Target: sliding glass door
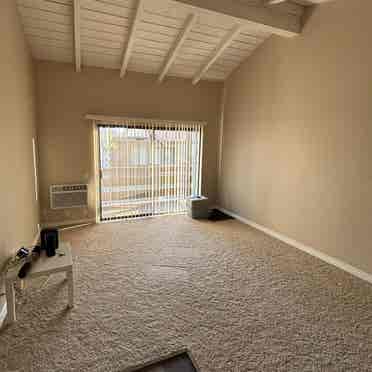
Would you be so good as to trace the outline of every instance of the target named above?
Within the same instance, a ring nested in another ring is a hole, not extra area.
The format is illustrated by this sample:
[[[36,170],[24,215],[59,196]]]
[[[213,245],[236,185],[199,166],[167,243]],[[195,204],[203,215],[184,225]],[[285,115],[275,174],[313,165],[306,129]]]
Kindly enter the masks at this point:
[[[100,184],[100,217],[102,221],[107,220],[179,213],[185,212],[187,198],[200,195],[201,179],[201,171],[202,137],[203,129],[202,125],[193,124],[171,123],[157,125],[152,122],[148,123],[144,122],[140,124],[122,125],[98,125]]]

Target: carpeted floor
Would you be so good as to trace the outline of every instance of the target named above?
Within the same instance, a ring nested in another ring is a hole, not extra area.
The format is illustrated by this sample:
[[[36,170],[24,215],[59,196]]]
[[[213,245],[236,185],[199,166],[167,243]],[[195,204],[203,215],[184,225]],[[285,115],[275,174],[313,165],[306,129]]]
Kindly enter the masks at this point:
[[[0,371],[36,371],[40,372],[69,371],[123,371],[186,349],[190,352],[200,372],[291,371],[372,371],[372,287],[366,283],[234,220],[215,222],[201,222],[190,220],[185,215],[128,222],[96,225],[63,233],[63,239],[72,242],[76,271],[76,307],[70,311],[65,309],[67,301],[66,285],[61,276],[52,277],[43,287],[43,279],[37,279],[23,292],[17,291],[17,303],[18,323],[0,331]]]

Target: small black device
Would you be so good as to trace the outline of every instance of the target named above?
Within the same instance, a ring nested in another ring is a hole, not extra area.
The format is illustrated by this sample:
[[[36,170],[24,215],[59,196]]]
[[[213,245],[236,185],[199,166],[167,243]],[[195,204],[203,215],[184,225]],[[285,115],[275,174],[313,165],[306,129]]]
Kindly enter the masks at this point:
[[[55,255],[58,248],[59,242],[58,234],[58,230],[53,228],[54,229],[43,229],[41,232],[40,236],[41,246],[41,250],[45,250],[48,257],[51,257]]]
[[[21,247],[23,248],[20,248],[16,254],[16,255],[18,259],[22,259],[26,258],[29,254],[29,250],[27,248]]]

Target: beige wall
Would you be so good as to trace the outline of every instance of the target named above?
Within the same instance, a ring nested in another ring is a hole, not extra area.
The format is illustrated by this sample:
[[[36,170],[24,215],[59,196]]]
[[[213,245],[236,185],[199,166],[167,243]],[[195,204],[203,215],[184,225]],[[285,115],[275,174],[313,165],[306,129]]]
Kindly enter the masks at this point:
[[[372,2],[368,0],[339,0],[321,6],[314,11],[301,37],[290,40],[275,37],[269,40],[243,65],[232,75],[227,84],[226,119],[224,126],[223,173],[220,184],[220,204],[242,216],[372,273],[372,251],[370,238],[372,214],[372,51],[370,47]]]
[[[38,208],[35,195],[34,182],[34,167],[33,162],[32,139],[35,135],[35,105],[34,82],[33,78],[34,72],[31,57],[24,39],[22,27],[16,9],[16,2],[12,0],[2,0],[0,15],[0,67],[0,80],[1,84],[0,103],[0,119],[1,125],[0,148],[0,163],[1,171],[0,194],[0,268],[9,256],[22,245],[31,245],[37,232],[38,214]]]
[[[91,124],[84,120],[84,114],[91,113],[122,116],[168,119],[201,120],[208,122],[205,135],[204,180],[203,190],[214,202],[217,194],[217,164],[218,120],[221,83],[203,82],[194,87],[189,80],[172,78],[161,84],[156,83],[156,76],[130,72],[124,79],[119,79],[119,71],[96,68],[86,68],[80,73],[74,72],[72,65],[47,62],[37,62],[37,91],[40,122],[38,128],[40,147],[40,172],[41,220],[49,223],[90,218],[95,217],[94,199],[91,193],[89,209],[74,209],[62,211],[49,210],[49,200],[48,189],[51,184],[86,182],[92,183],[94,178]]]

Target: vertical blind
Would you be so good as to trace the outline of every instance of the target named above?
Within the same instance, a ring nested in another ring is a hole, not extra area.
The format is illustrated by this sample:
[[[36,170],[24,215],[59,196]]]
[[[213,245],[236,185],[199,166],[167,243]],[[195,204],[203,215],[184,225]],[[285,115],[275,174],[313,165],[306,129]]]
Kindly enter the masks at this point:
[[[103,123],[98,123],[98,127],[100,174],[100,214],[101,220],[107,220],[167,214],[183,213],[186,209],[186,202],[189,197],[201,196],[201,177],[203,124],[199,123],[129,120],[122,123],[109,124]]]

